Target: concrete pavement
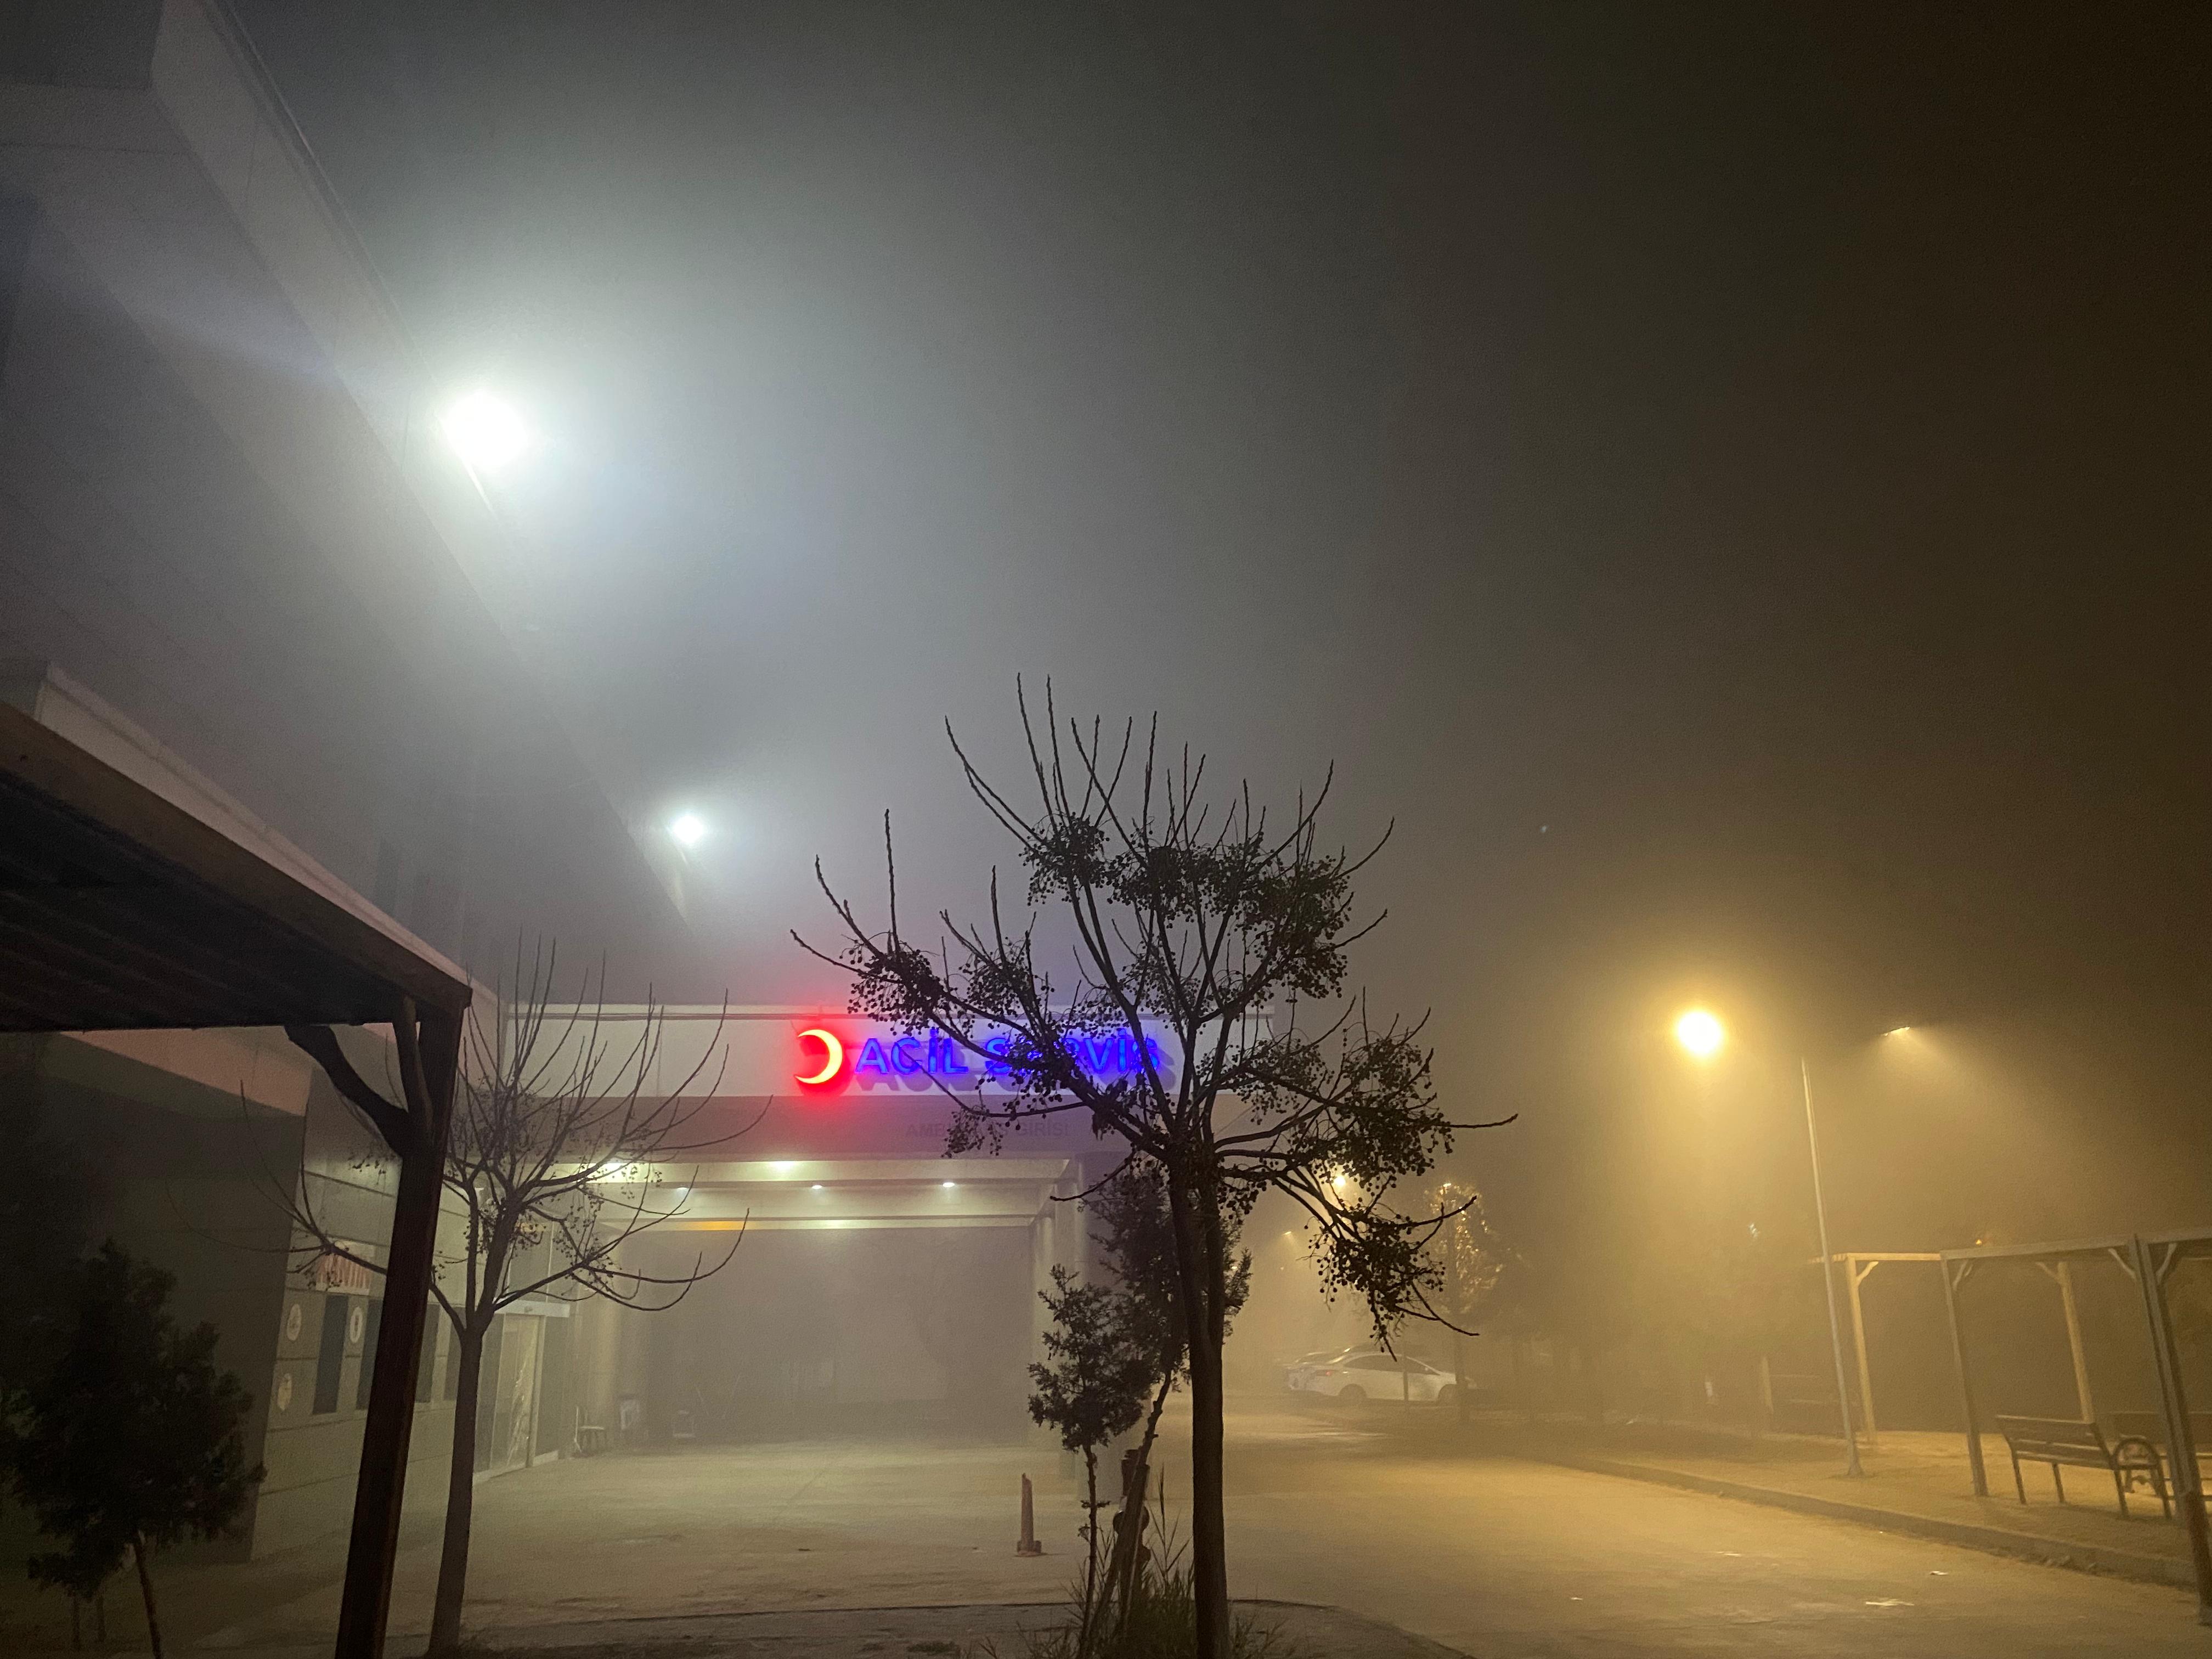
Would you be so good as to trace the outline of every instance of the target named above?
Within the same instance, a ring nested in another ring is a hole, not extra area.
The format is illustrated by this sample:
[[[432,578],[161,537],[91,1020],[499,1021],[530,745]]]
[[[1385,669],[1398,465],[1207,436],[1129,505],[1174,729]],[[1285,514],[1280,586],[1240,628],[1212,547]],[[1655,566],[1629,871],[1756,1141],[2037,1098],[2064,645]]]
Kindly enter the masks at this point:
[[[1399,1435],[1342,1418],[1244,1413],[1233,1431],[1231,1474],[1233,1587],[1239,1595],[1301,1595],[1374,1617],[1483,1659],[1613,1659],[1613,1656],[1745,1654],[1782,1659],[1865,1652],[1909,1659],[2027,1659],[2030,1656],[2212,1653],[2212,1634],[2194,1625],[2194,1600],[2184,1592],[2005,1559],[1983,1553],[1632,1480],[1498,1456],[1442,1456]]]
[[[869,1656],[957,1655],[965,1659],[1019,1659],[1027,1651],[1024,1635],[1057,1620],[1057,1607],[987,1606],[760,1613],[527,1629],[493,1640],[493,1650],[520,1659],[869,1659]],[[1275,1632],[1285,1659],[1460,1659],[1450,1650],[1338,1609],[1268,1603],[1243,1611]]]
[[[2036,1565],[1846,1523],[1560,1467],[1461,1450],[1345,1415],[1246,1410],[1231,1424],[1232,1591],[1241,1597],[1333,1605],[1483,1659],[1740,1654],[1780,1659],[1870,1652],[1908,1659],[2212,1653],[2184,1592]],[[716,1620],[768,1611],[1051,1603],[1079,1564],[1076,1501],[1054,1453],[1027,1446],[932,1444],[845,1439],[609,1457],[544,1466],[481,1487],[469,1626],[507,1644],[535,1644],[589,1625],[689,1614],[702,1637]],[[338,1595],[335,1571],[282,1559],[229,1570],[220,1598],[206,1587],[178,1602],[228,1603],[223,1620],[179,1631],[179,1648],[315,1651],[325,1645]],[[434,1541],[421,1536],[403,1553],[392,1653],[418,1652],[434,1569]],[[1013,1556],[1018,1476],[1039,1479],[1039,1529],[1051,1553],[1034,1561]],[[1184,1508],[1179,1438],[1167,1451],[1171,1511]]]
[[[1754,1437],[1651,1424],[1590,1425],[1553,1419],[1532,1425],[1495,1413],[1465,1427],[1437,1421],[1427,1431],[1492,1453],[1526,1455],[1595,1470],[1676,1485],[2045,1561],[2055,1561],[2194,1590],[2183,1532],[2148,1490],[2138,1490],[2124,1516],[2109,1479],[2098,1471],[2077,1471],[2066,1503],[2058,1502],[2048,1468],[2038,1465],[2024,1471],[2029,1502],[2018,1502],[2002,1438],[1983,1437],[1992,1496],[1975,1498],[1962,1441],[1956,1434],[1884,1431],[1879,1447],[1863,1449],[1863,1478],[1846,1478],[1838,1442],[1785,1436]]]

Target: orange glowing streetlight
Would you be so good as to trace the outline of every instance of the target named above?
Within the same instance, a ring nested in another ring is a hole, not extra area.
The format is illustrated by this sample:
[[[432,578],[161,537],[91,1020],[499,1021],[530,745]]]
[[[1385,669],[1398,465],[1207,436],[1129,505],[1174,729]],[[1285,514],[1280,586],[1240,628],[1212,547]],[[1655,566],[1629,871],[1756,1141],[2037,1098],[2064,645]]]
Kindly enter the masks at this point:
[[[1685,1050],[1698,1060],[1709,1059],[1724,1045],[1726,1039],[1725,1027],[1716,1015],[1703,1008],[1693,1008],[1681,1014],[1673,1028],[1676,1040]]]
[[[1800,1066],[1817,1224],[1842,1425],[1848,1452],[1847,1475],[1858,1477],[1863,1474],[1851,1419],[1826,1215],[1814,1104],[1810,1089],[1808,1062],[1801,1057]],[[1726,1044],[1726,1030],[1717,1016],[1702,1007],[1683,1012],[1674,1025],[1675,1041],[1699,1062],[1711,1059]],[[1899,1035],[1911,1028],[1900,1027],[1886,1035]]]

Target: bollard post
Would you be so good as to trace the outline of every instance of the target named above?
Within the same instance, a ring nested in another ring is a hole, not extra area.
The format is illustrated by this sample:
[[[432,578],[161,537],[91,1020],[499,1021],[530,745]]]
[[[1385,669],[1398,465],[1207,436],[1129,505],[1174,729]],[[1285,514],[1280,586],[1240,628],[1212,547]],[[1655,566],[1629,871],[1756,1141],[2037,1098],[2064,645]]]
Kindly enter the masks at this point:
[[[1030,1479],[1024,1474],[1021,1478],[1020,1520],[1020,1539],[1017,1547],[1017,1555],[1023,1557],[1042,1556],[1044,1553],[1035,1534],[1033,1494]]]

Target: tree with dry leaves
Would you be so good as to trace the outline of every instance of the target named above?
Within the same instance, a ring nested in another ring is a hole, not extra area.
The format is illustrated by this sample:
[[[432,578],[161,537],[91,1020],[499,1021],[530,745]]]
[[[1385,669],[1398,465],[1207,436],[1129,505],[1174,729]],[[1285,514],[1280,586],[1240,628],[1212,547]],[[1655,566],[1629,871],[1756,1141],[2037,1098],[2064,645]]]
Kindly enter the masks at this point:
[[[604,991],[567,1006],[555,1005],[556,954],[542,945],[527,966],[517,951],[514,997],[496,1013],[469,1019],[443,1176],[447,1213],[458,1218],[457,1238],[441,1247],[432,1294],[453,1329],[456,1412],[441,1561],[429,1648],[437,1652],[459,1644],[471,1530],[478,1409],[485,1345],[500,1313],[525,1299],[580,1301],[598,1297],[644,1311],[663,1311],[731,1261],[743,1233],[714,1261],[702,1253],[687,1269],[650,1274],[634,1265],[633,1242],[684,1215],[683,1202],[662,1202],[667,1162],[725,1144],[745,1131],[696,1136],[720,1076],[707,1070],[719,1043],[711,1037],[691,1070],[665,1094],[646,1092],[659,1069],[665,1017],[650,1001],[633,1035],[619,1041],[607,1029]],[[301,1027],[287,1034],[321,1065],[346,1103],[386,1139],[398,1109],[360,1074],[325,1027]],[[382,1272],[324,1223],[303,1184],[288,1206],[306,1248]]]
[[[1319,819],[1328,788],[1273,821],[1245,788],[1208,795],[1203,760],[1162,750],[1157,734],[1059,724],[1048,690],[1042,723],[1020,702],[1033,786],[1018,803],[988,781],[952,738],[969,791],[1010,838],[1026,878],[1023,915],[1008,915],[994,871],[987,916],[968,922],[939,910],[933,948],[902,926],[887,818],[888,911],[872,924],[822,879],[844,938],[836,952],[815,952],[852,976],[851,1008],[915,1035],[932,1030],[967,1054],[981,1087],[958,1096],[947,1152],[995,1147],[1024,1125],[1073,1114],[1124,1150],[1129,1166],[1157,1170],[1165,1196],[1193,1405],[1191,1550],[1200,1659],[1225,1659],[1231,1645],[1223,1502],[1223,1344],[1236,1285],[1235,1229],[1264,1192],[1282,1193],[1305,1211],[1324,1284],[1363,1297],[1382,1338],[1403,1317],[1431,1316],[1440,1270],[1425,1247],[1449,1217],[1395,1208],[1392,1188],[1429,1170],[1459,1128],[1437,1107],[1419,1023],[1370,1023],[1364,998],[1347,993],[1348,951],[1374,923],[1357,923],[1352,883],[1368,858],[1323,846]]]

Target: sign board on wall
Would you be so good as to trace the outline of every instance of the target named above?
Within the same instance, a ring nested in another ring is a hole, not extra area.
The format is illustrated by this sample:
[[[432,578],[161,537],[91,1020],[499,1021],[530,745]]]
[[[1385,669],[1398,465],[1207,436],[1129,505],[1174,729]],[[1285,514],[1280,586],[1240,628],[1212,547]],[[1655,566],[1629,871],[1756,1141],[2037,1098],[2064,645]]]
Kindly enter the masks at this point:
[[[943,1103],[947,1090],[965,1097],[1003,1091],[1004,1062],[954,1044],[944,1031],[907,1033],[857,1015],[787,1005],[734,1007],[689,1005],[671,1006],[628,1006],[549,1010],[537,1041],[552,1044],[543,1062],[552,1073],[590,1062],[587,1047],[605,1052],[598,1076],[650,1097],[684,1094],[730,1098],[872,1098],[886,1106]],[[1083,1064],[1103,1080],[1126,1074],[1139,1064],[1135,1034],[1112,1031],[1084,1039]],[[1146,1036],[1147,1053],[1172,1086],[1176,1045],[1163,1033]],[[641,1074],[632,1079],[623,1056],[641,1054]]]
[[[917,1034],[852,1019],[823,1018],[794,1030],[791,1081],[809,1095],[1000,1092],[1011,1088],[1013,1068],[1006,1058],[1012,1040],[1003,1034],[985,1039],[978,1050],[933,1028]],[[1172,1057],[1155,1036],[1146,1036],[1141,1053],[1135,1036],[1125,1030],[1069,1038],[1068,1052],[1090,1075],[1103,1084],[1151,1066],[1173,1086]]]
[[[321,1291],[364,1295],[379,1288],[381,1277],[361,1262],[326,1249],[319,1253],[308,1265],[305,1275],[310,1287]],[[345,1249],[367,1260],[373,1255],[373,1247],[346,1241]]]

